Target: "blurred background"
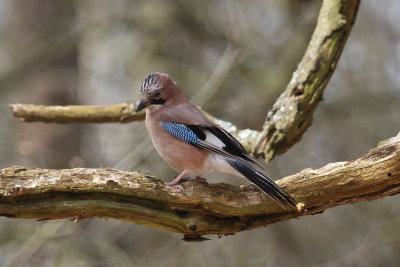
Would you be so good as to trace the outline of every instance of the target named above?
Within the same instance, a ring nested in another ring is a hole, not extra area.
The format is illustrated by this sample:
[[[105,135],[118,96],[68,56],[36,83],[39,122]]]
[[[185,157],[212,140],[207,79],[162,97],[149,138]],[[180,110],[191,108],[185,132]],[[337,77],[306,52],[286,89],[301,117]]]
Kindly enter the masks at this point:
[[[138,100],[138,89],[143,78],[152,71],[167,72],[196,104],[218,117],[232,122],[241,128],[260,129],[269,109],[286,86],[303,54],[314,28],[321,3],[317,0],[193,1],[181,0],[119,1],[93,0],[67,1],[39,0],[35,1],[0,0],[0,168],[16,165],[45,168],[110,167],[126,170],[143,170],[170,181],[176,175],[159,157],[148,138],[144,123],[89,125],[28,124],[19,122],[9,114],[7,103],[25,103],[55,105],[78,104],[108,104]],[[199,243],[181,242],[181,235],[114,220],[86,219],[77,223],[67,220],[45,222],[0,218],[0,257],[2,266],[382,266],[394,266],[400,262],[400,196],[334,208],[323,213],[225,237],[208,236],[210,241]],[[283,155],[275,158],[267,168],[269,175],[277,179],[309,167],[317,168],[331,162],[351,160],[375,147],[379,141],[395,136],[400,130],[400,29],[398,22],[400,2],[395,0],[364,0],[361,4],[356,22],[338,65],[324,95],[324,100],[316,110],[313,123],[300,142]],[[227,182],[239,185],[245,180],[214,174],[209,176],[209,182]]]

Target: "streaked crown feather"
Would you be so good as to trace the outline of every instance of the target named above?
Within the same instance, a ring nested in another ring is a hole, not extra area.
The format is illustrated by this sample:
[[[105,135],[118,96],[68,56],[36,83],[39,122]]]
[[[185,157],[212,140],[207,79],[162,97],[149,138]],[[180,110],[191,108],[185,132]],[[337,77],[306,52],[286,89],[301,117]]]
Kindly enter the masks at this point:
[[[160,89],[161,84],[161,80],[160,73],[155,72],[150,74],[145,78],[141,84],[140,89],[140,94],[143,95],[149,94],[149,93],[154,91]]]

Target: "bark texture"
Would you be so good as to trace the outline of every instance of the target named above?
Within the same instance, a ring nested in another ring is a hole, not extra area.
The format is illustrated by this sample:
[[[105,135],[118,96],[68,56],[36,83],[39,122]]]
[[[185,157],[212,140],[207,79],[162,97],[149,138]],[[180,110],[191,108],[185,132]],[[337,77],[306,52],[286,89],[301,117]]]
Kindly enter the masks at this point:
[[[253,150],[254,156],[264,156],[267,162],[273,159],[275,155],[284,153],[294,144],[299,141],[306,130],[311,124],[313,115],[318,103],[322,100],[322,96],[328,82],[334,71],[351,30],[356,18],[360,0],[325,0],[322,5],[316,27],[302,60],[293,74],[292,78],[286,89],[276,101],[272,109],[268,114],[262,131],[258,134],[257,141]]]
[[[124,103],[106,106],[82,105],[56,106],[35,105],[29,104],[10,104],[9,108],[13,115],[23,122],[70,123],[106,123],[115,122],[124,123],[144,120],[145,116],[145,112],[136,112],[137,103],[131,102]]]
[[[76,169],[54,170],[18,167],[12,167],[0,170],[0,215],[12,218],[26,218],[49,219],[74,218],[78,219],[94,217],[122,220],[184,234],[187,240],[201,240],[201,235],[210,234],[228,235],[256,228],[302,216],[320,213],[327,209],[340,205],[381,198],[400,193],[400,132],[399,135],[383,142],[376,148],[352,161],[332,163],[318,169],[306,169],[297,174],[282,179],[276,182],[294,196],[298,204],[298,210],[283,210],[263,193],[252,185],[238,187],[226,184],[209,184],[204,180],[190,180],[182,183],[184,190],[165,185],[163,181],[146,173],[138,172],[128,172],[112,169]]]
[[[207,234],[227,235],[306,215],[315,214],[339,205],[386,197],[400,192],[400,135],[383,142],[375,149],[353,161],[332,163],[316,170],[308,169],[276,182],[297,199],[297,210],[283,210],[275,204],[262,192],[251,185],[239,187],[225,184],[209,184],[203,180],[190,180],[183,183],[183,191],[177,188],[166,186],[162,180],[142,172],[128,172],[111,169],[80,169],[50,170],[34,168],[12,167],[0,170],[0,215],[15,218],[28,218],[49,219],[72,218],[79,219],[93,217],[117,219],[184,234],[185,240],[196,241],[202,240],[201,236]],[[256,156],[264,156],[268,162],[276,155],[284,152],[300,139],[312,121],[312,115],[335,68],[355,20],[360,0],[323,0],[317,24],[308,47],[289,84],[268,114],[261,132],[249,129],[239,130],[231,123],[209,117],[233,134],[244,146]],[[144,113],[135,113],[136,103],[124,103],[110,106],[44,106],[19,104],[9,105],[14,116],[25,122],[39,121],[53,123],[93,123],[114,122],[123,123],[144,119]]]

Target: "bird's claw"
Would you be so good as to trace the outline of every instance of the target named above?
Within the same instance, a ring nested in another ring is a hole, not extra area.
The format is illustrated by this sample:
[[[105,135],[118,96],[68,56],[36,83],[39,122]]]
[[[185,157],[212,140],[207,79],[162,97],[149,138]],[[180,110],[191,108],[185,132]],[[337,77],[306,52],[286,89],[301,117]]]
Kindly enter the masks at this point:
[[[168,186],[170,186],[182,191],[184,190],[183,186],[180,185],[172,182],[166,182],[164,183]]]

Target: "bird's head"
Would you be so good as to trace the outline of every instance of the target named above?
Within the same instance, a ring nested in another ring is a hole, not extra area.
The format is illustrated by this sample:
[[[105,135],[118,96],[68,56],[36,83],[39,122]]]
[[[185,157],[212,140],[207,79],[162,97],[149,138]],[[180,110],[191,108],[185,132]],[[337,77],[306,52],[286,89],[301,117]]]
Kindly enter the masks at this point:
[[[168,74],[155,72],[150,74],[145,78],[141,84],[140,89],[140,94],[141,100],[136,110],[137,112],[148,107],[153,105],[157,105],[162,106],[176,97],[184,93],[177,87],[175,82],[171,80]]]

